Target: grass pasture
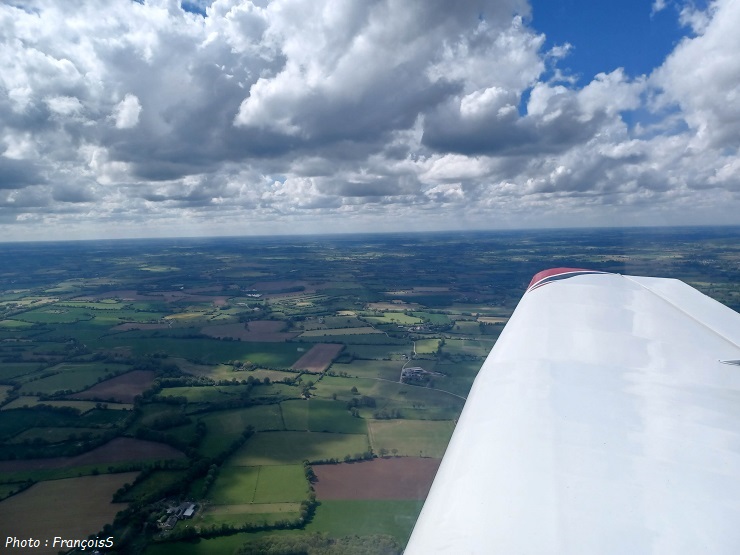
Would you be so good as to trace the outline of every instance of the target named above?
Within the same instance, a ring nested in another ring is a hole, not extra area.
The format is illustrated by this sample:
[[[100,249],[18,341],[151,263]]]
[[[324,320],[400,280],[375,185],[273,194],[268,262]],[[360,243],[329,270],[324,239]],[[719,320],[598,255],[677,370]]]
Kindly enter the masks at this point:
[[[100,380],[109,377],[126,368],[119,365],[95,362],[93,363],[62,363],[45,370],[43,374],[54,373],[51,375],[24,383],[20,390],[20,394],[38,394],[42,395],[54,393],[60,391],[67,391],[78,392],[91,386]]]
[[[351,536],[355,535],[359,536],[377,534],[391,535],[401,543],[406,544],[423,505],[423,500],[325,500],[318,506],[313,520],[305,528],[305,532],[324,532],[333,537]]]
[[[163,388],[158,396],[162,398],[173,397],[184,397],[190,403],[216,403],[234,400],[245,399],[249,397],[250,385],[235,384],[233,385],[220,385],[192,387],[179,387]]]
[[[12,386],[4,385],[0,385],[0,403],[4,402],[8,393],[12,390]]]
[[[421,355],[430,354],[434,354],[438,351],[440,343],[440,339],[423,339],[415,341],[415,349],[417,354]]]
[[[335,364],[329,369],[333,372],[338,374],[345,372],[349,375],[362,378],[376,378],[397,381],[400,377],[400,372],[404,362],[401,360],[395,361],[373,360],[366,360],[356,359],[348,364]]]
[[[450,323],[450,319],[446,314],[425,312],[412,312],[413,316],[421,319],[433,325],[446,325]]]
[[[248,425],[253,426],[257,431],[274,430],[283,430],[283,423],[279,405],[260,405],[251,407],[206,413],[208,414],[198,418],[206,424],[207,433],[197,450],[205,456],[213,457],[229,448],[233,441],[239,438]]]
[[[370,360],[400,360],[403,354],[409,355],[412,351],[412,344],[403,342],[402,344],[385,344],[381,345],[369,344],[347,344],[345,347],[345,352],[352,355],[356,358]],[[379,336],[368,336],[371,337],[381,337]]]
[[[257,525],[272,525],[280,521],[286,520],[291,521],[300,517],[300,503],[251,503],[253,504],[229,505],[213,505],[208,507],[207,511],[196,519],[195,523],[203,528],[212,527],[219,527],[225,524],[229,526],[238,527],[244,524]]]
[[[165,495],[168,489],[175,484],[185,476],[186,471],[182,470],[157,470],[151,474],[128,491],[122,500],[128,502],[141,501],[158,497],[158,494]]]
[[[18,329],[28,328],[33,326],[34,324],[30,322],[18,320],[10,319],[6,319],[4,320],[0,320],[0,328],[13,330]]]
[[[230,466],[252,466],[298,464],[305,460],[314,461],[335,458],[342,460],[345,455],[352,455],[365,452],[368,448],[368,439],[366,434],[343,434],[335,433],[287,431],[283,432],[258,432],[225,463]]]
[[[289,368],[312,345],[304,343],[282,343],[221,341],[214,339],[194,338],[156,337],[132,337],[127,340],[124,333],[106,338],[106,342],[112,346],[129,346],[136,355],[154,354],[164,352],[179,354],[182,358],[202,364],[215,364],[235,360],[252,363],[259,366],[266,366],[272,368]]]
[[[379,316],[365,316],[363,319],[373,324],[383,324],[412,325],[423,323],[422,319],[414,316],[408,315],[402,312],[386,312]]]
[[[465,320],[455,320],[453,327],[448,333],[471,335],[479,335],[481,332],[481,323],[477,321]]]
[[[177,365],[183,372],[200,377],[207,377],[216,381],[224,379],[229,380],[237,376],[234,372],[233,366],[226,364],[201,364],[175,357],[168,360]]]
[[[38,409],[26,408],[4,410],[0,411],[0,440],[4,441],[30,428],[39,427],[74,425],[77,423],[77,417],[73,415],[61,415],[56,411],[40,408]]]
[[[58,307],[55,305],[48,305],[43,307],[27,311],[16,316],[15,319],[31,323],[48,324],[66,324],[84,321],[92,320],[94,316],[89,310],[78,308],[72,308]]]
[[[300,336],[300,338],[311,337],[336,336],[372,334],[382,334],[383,332],[367,325],[362,327],[334,328],[315,329],[304,331]]]
[[[10,382],[21,381],[18,379],[30,377],[34,374],[40,373],[45,366],[36,362],[27,363],[17,362],[12,363],[0,363],[0,381],[6,381]]]
[[[366,423],[361,419],[352,417],[342,402],[317,399],[297,400],[284,401],[281,405],[286,430],[318,432],[328,432],[354,434],[363,434],[367,432]]]
[[[49,443],[59,443],[79,438],[94,437],[104,434],[105,430],[97,428],[59,427],[41,427],[37,428],[30,428],[13,437],[8,443],[19,443],[29,441],[33,441],[39,439]]]
[[[376,410],[395,409],[399,410],[405,418],[425,420],[443,420],[457,418],[464,404],[464,400],[439,390],[425,387],[417,387],[397,382],[379,380],[355,378],[345,378],[333,376],[325,376],[316,386],[315,396],[324,399],[331,399],[335,394],[337,399],[345,402],[356,396],[351,391],[351,387],[356,387],[359,395],[367,395],[376,400],[376,407],[368,408],[360,408],[360,414],[366,418],[372,418]],[[435,378],[437,386],[444,390],[445,377]]]
[[[214,505],[237,505],[255,503],[298,503],[307,498],[309,491],[302,464],[274,465],[250,467],[236,466],[225,467],[221,469],[208,495]]]
[[[383,448],[395,455],[413,457],[421,457],[442,458],[454,430],[454,423],[450,421],[408,420],[369,420],[368,426],[371,442],[374,452],[378,452]]]
[[[482,358],[488,356],[494,344],[494,340],[476,339],[446,339],[444,346],[441,347],[441,351],[451,355],[458,355],[478,357]]]
[[[126,304],[114,299],[104,299],[99,301],[67,301],[59,302],[54,306],[99,310],[119,310],[127,306]]]

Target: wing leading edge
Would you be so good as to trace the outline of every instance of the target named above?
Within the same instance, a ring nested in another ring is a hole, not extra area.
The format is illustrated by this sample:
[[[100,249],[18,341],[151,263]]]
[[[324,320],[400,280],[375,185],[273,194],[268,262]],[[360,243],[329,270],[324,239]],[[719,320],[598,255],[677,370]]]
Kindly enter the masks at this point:
[[[494,553],[511,554],[740,553],[740,368],[726,361],[740,361],[740,315],[680,281],[589,272],[581,269],[558,269],[536,275],[477,377],[405,553]]]

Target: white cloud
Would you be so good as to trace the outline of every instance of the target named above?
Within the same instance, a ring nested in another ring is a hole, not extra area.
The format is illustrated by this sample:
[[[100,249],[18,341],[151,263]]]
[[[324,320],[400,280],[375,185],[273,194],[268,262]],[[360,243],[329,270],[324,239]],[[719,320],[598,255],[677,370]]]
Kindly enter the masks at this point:
[[[134,127],[138,124],[139,118],[142,108],[138,98],[132,94],[127,94],[122,101],[117,104],[114,109],[113,114],[115,122],[115,127],[119,129],[130,129]]]
[[[667,0],[654,0],[651,10],[651,15],[653,15],[664,10],[666,8],[667,4]]]
[[[740,20],[740,3],[733,0],[715,0],[701,16],[708,20],[697,37],[683,40],[668,57],[664,64],[652,76],[652,83],[663,91],[658,100],[665,106],[676,105],[680,108],[682,117],[695,133],[696,148],[715,147],[740,148],[740,57],[736,56],[740,49],[740,35],[737,31]]]
[[[0,112],[0,222],[22,222],[0,228],[4,237],[23,237],[34,222],[43,221],[49,233],[56,227],[105,230],[109,221],[128,233],[177,233],[181,229],[208,229],[217,212],[224,232],[239,233],[249,222],[263,231],[325,230],[327,217],[337,229],[373,229],[405,220],[420,226],[561,225],[595,223],[651,223],[656,216],[680,224],[686,216],[711,222],[739,207],[740,91],[740,4],[733,0],[713,0],[705,11],[682,5],[681,20],[693,30],[647,79],[631,79],[622,69],[600,74],[584,87],[568,76],[569,43],[545,49],[545,37],[528,26],[529,6],[524,0],[462,0],[453,7],[441,0],[223,0],[190,2],[206,15],[184,12],[177,1],[82,0],[72,12],[62,0],[0,4]],[[669,0],[653,0],[653,14],[666,9]]]

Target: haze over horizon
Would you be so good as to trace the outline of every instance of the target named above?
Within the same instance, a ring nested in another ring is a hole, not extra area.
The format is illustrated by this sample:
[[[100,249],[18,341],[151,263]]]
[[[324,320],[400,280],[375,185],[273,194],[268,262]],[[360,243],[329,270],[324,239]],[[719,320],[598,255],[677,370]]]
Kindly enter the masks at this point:
[[[625,2],[601,8],[585,0],[465,0],[454,5],[439,1],[225,0],[174,1],[84,0],[74,5],[53,0],[20,0],[0,6],[0,241],[97,238],[575,227],[738,224],[740,209],[740,4],[737,0]]]

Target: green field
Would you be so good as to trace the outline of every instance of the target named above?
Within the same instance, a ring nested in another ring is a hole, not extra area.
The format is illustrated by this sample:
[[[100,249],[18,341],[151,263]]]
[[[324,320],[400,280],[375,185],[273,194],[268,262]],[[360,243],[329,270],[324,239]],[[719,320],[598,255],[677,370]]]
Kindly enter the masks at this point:
[[[256,431],[271,430],[280,430],[284,428],[279,405],[274,404],[227,410],[208,413],[198,418],[206,424],[207,434],[197,450],[203,455],[213,457],[226,450],[234,440],[238,439],[246,428],[251,425]]]
[[[410,355],[413,349],[411,342],[393,345],[355,344],[347,344],[345,348],[345,352],[359,359],[380,360],[401,360],[401,354]]]
[[[433,325],[446,325],[451,322],[449,318],[446,314],[425,312],[412,312],[412,315],[425,321]]]
[[[72,308],[56,307],[56,305],[47,305],[42,308],[34,309],[17,315],[15,319],[33,323],[54,324],[59,324],[72,323],[82,321],[91,320],[94,316],[90,311],[80,308]]]
[[[182,470],[159,470],[152,473],[128,491],[122,500],[127,502],[140,501],[154,496],[166,494],[167,489],[175,484],[185,476],[186,471]]]
[[[79,392],[115,374],[125,371],[127,367],[121,365],[98,363],[63,363],[45,370],[44,374],[53,372],[53,375],[24,383],[20,389],[20,394],[38,394],[42,395],[54,393],[60,391]]]
[[[67,427],[43,427],[39,428],[30,428],[15,436],[7,443],[12,443],[31,442],[35,440],[42,440],[46,442],[53,443],[63,442],[77,438],[81,439],[99,436],[105,433],[105,429],[93,428]]]
[[[273,525],[281,520],[294,521],[300,517],[300,503],[255,503],[251,504],[231,505],[211,505],[206,512],[198,517],[195,524],[204,528],[213,527],[220,527],[224,525],[238,527],[245,524],[256,525]]]
[[[119,310],[129,305],[113,299],[106,299],[97,302],[91,301],[65,301],[56,303],[55,306],[60,307],[67,307],[88,309],[101,310]]]
[[[0,328],[13,329],[21,329],[31,327],[33,326],[33,323],[24,321],[10,319],[0,320]]]
[[[449,333],[471,335],[477,335],[481,333],[482,329],[481,325],[478,321],[460,320],[456,320],[452,328]]]
[[[415,341],[415,349],[417,354],[421,355],[430,354],[434,354],[439,350],[440,339],[422,339]]]
[[[237,360],[271,368],[288,369],[312,345],[307,343],[268,343],[229,341],[221,341],[213,339],[197,338],[151,337],[133,337],[127,338],[127,333],[108,337],[100,343],[109,347],[122,346],[129,346],[136,355],[154,354],[163,352],[174,353],[185,359],[209,364],[222,363],[233,360]]]
[[[740,306],[740,228],[692,229],[601,230],[407,235],[392,234],[310,238],[203,238],[196,240],[36,242],[0,245],[0,253],[14,262],[0,271],[0,397],[23,394],[0,408],[0,447],[5,459],[28,459],[28,464],[7,460],[2,465],[18,470],[0,473],[0,498],[22,479],[57,482],[65,478],[153,467],[152,445],[128,444],[142,453],[120,453],[115,450],[84,453],[64,467],[41,461],[73,453],[94,437],[144,437],[182,447],[180,460],[165,463],[127,494],[138,503],[115,524],[114,537],[135,536],[131,551],[162,555],[231,554],[243,543],[269,537],[295,538],[306,546],[313,531],[338,536],[389,533],[404,542],[422,501],[322,501],[305,529],[277,530],[300,516],[308,490],[302,462],[363,457],[371,447],[376,454],[441,457],[478,370],[535,271],[555,265],[592,268],[611,272],[674,276],[738,310]],[[212,463],[219,469],[194,520],[179,523],[169,535],[226,533],[243,524],[276,525],[274,530],[149,546],[167,535],[142,524],[162,517],[163,507],[149,502],[182,493],[184,499],[201,500]],[[110,374],[135,367],[147,372],[116,380],[121,395],[141,396],[132,404],[107,403],[107,410],[88,400],[66,400],[62,390],[83,389]],[[62,506],[46,496],[33,507],[52,507],[51,516],[32,511],[22,522],[33,522],[48,533],[52,515],[71,513],[78,522],[90,522],[88,515],[79,514],[75,492],[90,493],[80,482],[64,496]],[[308,375],[290,367],[315,344],[326,342],[343,347],[326,373]],[[206,337],[202,328],[216,324],[263,333],[265,339],[285,339],[269,331],[281,329],[306,338],[279,342]],[[400,382],[403,367],[420,367],[427,371]],[[158,323],[129,331],[121,322]],[[39,530],[9,530],[18,537]]]
[[[60,415],[59,412],[48,409],[30,409],[18,408],[20,409],[6,410],[0,411],[0,440],[7,440],[19,433],[31,428],[38,427],[46,427],[72,425],[76,425],[79,421],[77,416],[73,415]]]
[[[395,455],[404,456],[419,456],[437,458],[442,458],[454,429],[454,421],[403,420],[369,420],[368,427],[374,452],[378,452],[383,448]]]
[[[377,334],[382,334],[382,332],[366,325],[365,327],[332,328],[328,328],[316,329],[305,331],[301,334],[300,338],[323,336],[334,336],[336,337],[348,335]]]
[[[323,343],[342,343],[351,342],[356,345],[368,345],[372,346],[398,345],[400,341],[388,337],[382,333],[360,334],[326,335],[321,335],[307,336],[303,335],[299,336],[300,340]]]
[[[5,381],[11,381],[15,382],[14,378],[19,378],[25,376],[29,376],[33,374],[41,372],[46,365],[38,363],[0,363],[0,380]]]
[[[291,465],[243,466],[226,466],[221,469],[216,480],[208,493],[208,497],[214,505],[236,505],[254,503],[276,503],[299,502],[307,498],[309,491],[302,464]]]
[[[462,409],[465,400],[435,389],[426,387],[417,387],[396,382],[368,379],[325,376],[316,386],[315,396],[324,399],[330,399],[334,398],[346,402],[355,397],[365,395],[372,397],[376,403],[376,408],[361,408],[360,412],[363,417],[372,418],[374,413],[378,410],[387,409],[399,409],[405,418],[432,420],[455,419]],[[435,384],[444,390],[446,377],[435,378]],[[352,394],[351,387],[357,387],[358,394]],[[435,365],[428,365],[432,370]]]
[[[351,434],[366,433],[368,428],[363,420],[351,416],[343,402],[315,399],[309,400],[298,400],[284,401],[281,405],[286,430],[345,433]]]
[[[379,316],[364,316],[363,319],[373,324],[379,325],[380,324],[395,324],[407,326],[424,323],[422,319],[414,316],[408,315],[402,312],[386,312]]]
[[[351,536],[355,535],[359,536],[375,534],[386,534],[395,537],[402,545],[406,544],[423,505],[423,500],[326,500],[321,502],[312,521],[305,528],[305,532],[324,532],[333,537]]]
[[[149,544],[144,555],[234,555],[235,551],[247,541],[256,537],[262,537],[259,535],[242,533],[233,535],[221,536],[211,539],[201,539],[197,541],[187,542],[177,542],[157,543]],[[222,522],[218,520],[218,525]]]
[[[217,403],[248,398],[251,387],[246,385],[217,385],[197,387],[181,387],[163,388],[158,397],[166,398],[169,397],[184,397],[188,403]]]
[[[363,434],[349,434],[310,432],[300,432],[287,431],[283,432],[262,432],[254,434],[234,455],[227,460],[226,465],[233,466],[254,466],[296,464],[305,461],[325,460],[333,458],[341,460],[347,455],[352,456],[366,451],[369,445],[367,436]]]
[[[377,378],[396,381],[400,378],[400,372],[404,362],[403,360],[393,361],[357,359],[348,364],[341,364],[335,363],[330,367],[330,371],[338,374],[342,373],[361,378]]]
[[[446,339],[444,346],[440,347],[442,352],[452,355],[464,355],[484,358],[489,354],[494,344],[494,340],[468,339]]]
[[[78,410],[82,415],[96,408],[99,403],[95,401],[71,400],[42,400],[37,396],[27,396],[23,395],[3,406],[0,410],[7,410],[16,408],[33,407],[39,405],[45,405],[55,407],[69,407]],[[114,410],[129,410],[133,409],[133,405],[124,403],[113,403],[108,402],[103,403],[107,409]]]

